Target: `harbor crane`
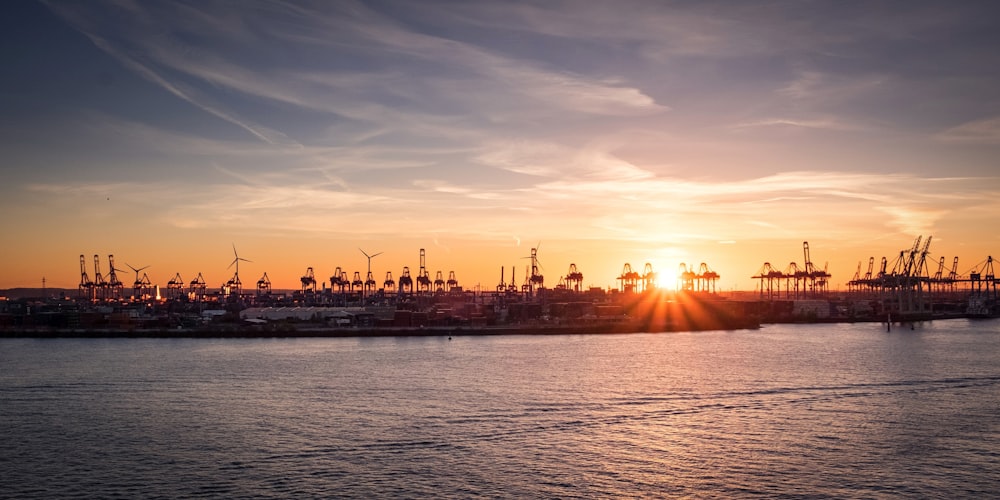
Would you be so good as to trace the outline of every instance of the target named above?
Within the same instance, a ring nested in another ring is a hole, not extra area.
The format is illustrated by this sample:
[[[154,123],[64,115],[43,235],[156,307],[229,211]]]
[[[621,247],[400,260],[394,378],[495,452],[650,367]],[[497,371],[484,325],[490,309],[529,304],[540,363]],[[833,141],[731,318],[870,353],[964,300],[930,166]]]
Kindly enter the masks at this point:
[[[265,272],[261,278],[257,282],[257,296],[263,296],[271,294],[271,282],[266,272]],[[310,270],[313,268],[309,268]]]
[[[95,286],[87,274],[86,267],[85,254],[80,254],[80,269],[81,277],[79,287],[79,294],[80,298],[85,298],[91,301],[96,300],[95,291]]]
[[[178,271],[174,277],[169,280],[167,284],[167,291],[168,298],[175,299],[180,298],[183,293],[184,281]]]
[[[698,272],[696,276],[699,284],[698,287],[699,291],[716,294],[716,283],[721,276],[713,270],[704,262],[700,263]]]
[[[503,293],[506,291],[505,274],[505,268],[501,265],[501,276],[500,281],[496,288],[496,293]]]
[[[104,300],[107,296],[108,285],[100,271],[100,258],[98,254],[94,254],[94,265],[95,275],[94,282],[95,296],[94,300]]]
[[[642,274],[641,278],[643,285],[643,290],[651,290],[656,288],[657,273],[655,273],[653,269],[652,264],[647,262],[644,266],[643,274]]]
[[[419,251],[420,266],[417,278],[417,286],[418,292],[429,292],[432,284],[429,274],[426,267],[426,258],[425,249],[421,248]]]
[[[116,272],[120,270],[115,268],[113,253],[108,255],[110,269],[108,274],[107,285],[108,288],[111,293],[111,298],[115,300],[121,299],[123,295],[124,284],[118,279]]]
[[[681,262],[678,267],[677,276],[680,283],[677,290],[686,291],[695,291],[695,282],[697,278],[697,274],[694,270],[693,266]]]
[[[777,294],[780,295],[780,280],[788,275],[774,268],[770,262],[765,262],[755,275],[752,278],[760,280],[759,292],[762,299],[766,295],[769,300],[775,298],[775,282],[777,282]],[[682,268],[678,275],[680,278],[686,270],[681,263]],[[786,291],[787,289],[787,280],[786,282]]]
[[[436,271],[434,283],[434,291],[439,293],[444,291],[445,287],[445,280],[443,279],[443,275],[441,271]]]
[[[625,263],[621,275],[617,278],[621,283],[621,291],[627,293],[633,293],[637,291],[638,283],[641,277],[638,272],[634,271],[629,263]]]
[[[197,300],[201,300],[206,293],[207,288],[207,284],[201,273],[199,272],[196,278],[192,280],[189,284],[189,293],[194,295]]]
[[[315,276],[313,267],[308,267],[306,273],[300,277],[301,287],[301,293],[316,293],[317,282]]]
[[[583,274],[578,269],[575,263],[571,263],[566,276],[565,279],[567,287],[574,291],[579,292],[581,288],[583,279]]]
[[[349,283],[346,279],[346,275],[342,269],[342,268],[338,266],[333,273],[330,278],[330,284],[331,290],[334,288],[339,288],[339,292],[343,295],[345,288]]]
[[[404,266],[401,276],[399,280],[399,294],[412,294],[414,284],[408,266]]]

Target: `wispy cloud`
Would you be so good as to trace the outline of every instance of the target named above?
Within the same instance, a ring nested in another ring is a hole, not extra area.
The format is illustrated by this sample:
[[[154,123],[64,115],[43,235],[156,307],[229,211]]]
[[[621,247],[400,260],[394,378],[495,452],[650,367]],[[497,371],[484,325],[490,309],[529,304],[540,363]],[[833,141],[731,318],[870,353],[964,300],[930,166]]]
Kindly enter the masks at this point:
[[[840,131],[864,131],[866,127],[850,123],[846,123],[836,119],[806,119],[784,118],[771,118],[756,121],[738,124],[732,127],[735,129],[743,129],[759,127],[791,127],[807,129],[831,130]]]
[[[242,183],[185,190],[185,196],[177,197],[178,185],[168,184],[145,186],[134,194],[128,185],[38,184],[27,187],[39,196],[84,197],[113,190],[113,196],[141,196],[145,203],[166,207],[162,219],[168,224],[188,228],[244,227],[263,232],[316,234],[346,231],[374,234],[418,235],[431,226],[443,237],[497,239],[516,233],[527,225],[552,238],[608,238],[653,241],[677,240],[678,235],[695,235],[706,242],[766,238],[754,228],[766,227],[776,230],[771,237],[814,232],[819,223],[826,234],[890,231],[928,235],[951,210],[969,210],[982,205],[996,206],[989,196],[975,193],[979,179],[924,180],[903,175],[841,174],[825,172],[800,172],[734,182],[710,183],[659,177],[616,181],[561,180],[546,182],[529,189],[499,190],[432,180],[415,181],[417,189],[401,190],[368,185],[349,191],[334,191],[289,183],[275,186],[273,177],[265,184],[241,177]],[[965,200],[953,209],[943,208],[936,198],[942,183],[947,183],[953,198]],[[421,222],[410,230],[399,224],[399,216],[414,210]],[[883,224],[871,224],[873,210],[886,215]]]
[[[938,134],[936,138],[941,141],[959,143],[1000,144],[1000,117],[994,117],[968,122],[948,129]]]

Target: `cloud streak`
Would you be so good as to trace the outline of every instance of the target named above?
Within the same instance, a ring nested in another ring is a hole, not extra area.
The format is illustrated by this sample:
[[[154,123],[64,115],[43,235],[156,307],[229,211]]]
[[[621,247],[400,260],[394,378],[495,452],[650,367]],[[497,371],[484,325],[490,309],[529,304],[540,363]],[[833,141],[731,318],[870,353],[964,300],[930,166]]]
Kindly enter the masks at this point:
[[[88,228],[108,242],[147,222],[170,241],[238,234],[252,240],[308,238],[330,244],[356,239],[419,240],[430,238],[458,254],[458,239],[508,247],[519,241],[553,240],[607,254],[623,246],[647,249],[726,243],[733,253],[745,252],[746,244],[819,236],[834,241],[869,242],[899,233],[932,233],[981,241],[980,226],[995,219],[1000,181],[992,170],[1000,143],[1000,73],[990,46],[997,40],[990,9],[977,4],[947,6],[919,1],[904,12],[826,2],[665,2],[630,0],[613,4],[530,0],[470,2],[265,1],[242,4],[185,2],[44,2],[43,23],[4,38],[24,56],[11,59],[10,84],[1,89],[0,146],[9,152],[1,194],[10,210],[31,208],[45,227]]]

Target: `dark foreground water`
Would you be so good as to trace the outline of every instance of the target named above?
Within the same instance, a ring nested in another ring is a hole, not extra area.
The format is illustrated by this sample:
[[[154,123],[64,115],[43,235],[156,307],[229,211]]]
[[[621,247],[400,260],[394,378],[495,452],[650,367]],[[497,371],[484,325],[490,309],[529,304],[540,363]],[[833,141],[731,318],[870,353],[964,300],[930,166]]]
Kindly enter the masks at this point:
[[[586,336],[333,339],[0,340],[0,497],[142,497],[499,497],[522,498],[665,497],[979,497],[1000,495],[1000,322],[951,320],[886,332],[880,324],[768,326],[752,331]]]

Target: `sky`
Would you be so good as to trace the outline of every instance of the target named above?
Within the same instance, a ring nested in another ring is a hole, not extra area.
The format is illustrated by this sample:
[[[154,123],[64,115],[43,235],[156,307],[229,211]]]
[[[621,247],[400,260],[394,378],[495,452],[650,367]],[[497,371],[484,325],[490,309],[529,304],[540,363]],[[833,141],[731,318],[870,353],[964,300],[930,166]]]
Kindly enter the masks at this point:
[[[252,284],[266,272],[275,288],[297,288],[308,266],[323,283],[337,267],[365,275],[369,252],[376,281],[408,268],[416,276],[422,247],[430,275],[453,272],[464,288],[494,289],[502,277],[522,283],[534,246],[548,287],[555,286],[573,262],[584,275],[584,286],[616,287],[625,262],[640,270],[649,262],[669,288],[680,264],[705,264],[721,275],[720,289],[754,290],[753,276],[766,261],[778,269],[804,261],[802,243],[808,240],[813,263],[833,274],[830,289],[844,289],[862,261],[896,256],[919,236],[933,236],[928,261],[960,257],[959,272],[967,272],[1000,250],[1000,5],[992,1],[376,1],[370,2],[20,1],[5,3],[0,21],[0,235],[0,287],[76,287],[80,280],[79,255],[84,254],[93,280],[93,255],[115,256],[119,278],[130,284],[139,266],[161,287],[177,273],[187,282],[200,273],[214,289],[232,276],[235,246],[243,282]]]

